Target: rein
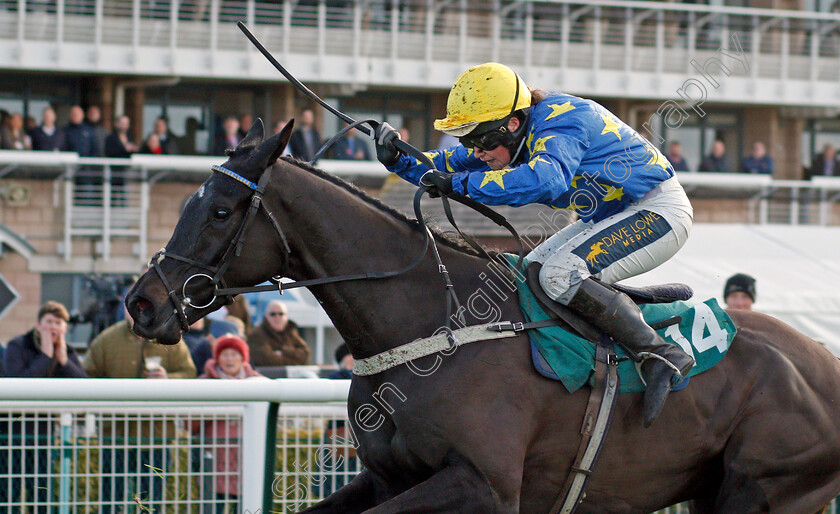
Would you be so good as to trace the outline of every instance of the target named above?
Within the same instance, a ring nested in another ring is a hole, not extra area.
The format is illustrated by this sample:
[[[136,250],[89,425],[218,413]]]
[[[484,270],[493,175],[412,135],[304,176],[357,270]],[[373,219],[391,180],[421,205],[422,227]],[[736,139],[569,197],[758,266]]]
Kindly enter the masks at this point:
[[[422,253],[409,265],[399,270],[386,272],[372,272],[283,283],[281,277],[273,277],[274,285],[231,288],[226,287],[223,277],[234,256],[239,256],[244,245],[247,228],[259,210],[266,214],[283,243],[287,258],[284,266],[288,265],[291,252],[283,230],[271,211],[266,208],[262,199],[271,176],[271,166],[265,170],[256,184],[237,173],[222,166],[214,165],[211,169],[232,178],[253,191],[249,208],[234,237],[220,260],[220,265],[213,266],[161,249],[150,260],[148,266],[155,270],[166,290],[183,332],[189,331],[189,322],[184,308],[202,309],[210,306],[220,297],[225,297],[227,303],[231,303],[233,296],[243,293],[277,290],[282,294],[283,290],[347,281],[389,278],[403,274],[417,267],[422,261],[431,243],[432,253],[444,282],[446,293],[446,338],[453,348],[455,343],[451,328],[453,304],[460,322],[465,323],[463,313],[448,272],[440,257],[434,238],[424,220],[420,206],[421,195],[431,189],[427,186],[418,188],[414,198],[414,208],[419,228],[423,231],[424,245]],[[371,120],[356,121],[329,105],[287,71],[265,48],[242,22],[236,23],[246,36],[269,61],[277,69],[301,91],[349,124],[322,147],[316,155],[316,159],[339,137],[354,127],[369,135],[374,132],[378,122]],[[183,284],[180,298],[164,274],[160,265],[166,257],[209,271],[212,275],[205,273],[197,273],[189,277]],[[452,194],[448,197],[474,209],[510,231],[517,241],[519,248],[519,258],[516,268],[521,270],[524,257],[524,250],[521,239],[516,231],[505,218],[489,208],[467,197]],[[203,305],[194,305],[185,288],[194,278],[209,278],[213,288],[211,301]],[[481,255],[492,260],[487,252],[471,237],[463,233],[456,224],[446,195],[440,195],[447,218],[463,239]],[[430,157],[409,144],[398,139],[393,142],[398,149],[416,158],[430,169],[435,169]],[[374,130],[363,127],[363,123],[370,125]]]
[[[198,309],[209,307],[219,297],[225,297],[230,304],[234,296],[243,293],[269,291],[277,290],[282,294],[284,290],[348,281],[389,278],[407,273],[417,267],[422,261],[431,245],[438,268],[438,272],[443,278],[446,290],[446,319],[447,339],[454,345],[450,327],[452,315],[453,304],[460,321],[464,322],[462,310],[448,272],[440,257],[435,240],[424,220],[420,205],[420,200],[425,189],[418,189],[414,199],[414,209],[418,219],[418,227],[422,231],[424,240],[422,251],[410,264],[398,270],[382,272],[378,271],[297,281],[286,283],[279,281],[281,276],[272,278],[275,284],[270,285],[230,288],[226,286],[223,276],[235,256],[239,256],[246,241],[245,235],[250,224],[259,210],[265,213],[283,243],[288,263],[291,252],[286,236],[276,218],[263,201],[264,193],[271,176],[271,167],[265,170],[256,184],[227,168],[215,165],[211,169],[215,172],[221,173],[241,183],[253,191],[249,207],[239,227],[217,266],[206,264],[168,251],[164,248],[157,252],[150,260],[148,267],[153,268],[163,283],[183,331],[189,330],[189,323],[185,310],[186,306]],[[165,275],[160,265],[166,257],[206,270],[211,274],[197,273],[187,278],[182,287],[180,297]],[[195,278],[208,278],[213,286],[212,299],[203,305],[195,305],[186,290],[188,284]]]

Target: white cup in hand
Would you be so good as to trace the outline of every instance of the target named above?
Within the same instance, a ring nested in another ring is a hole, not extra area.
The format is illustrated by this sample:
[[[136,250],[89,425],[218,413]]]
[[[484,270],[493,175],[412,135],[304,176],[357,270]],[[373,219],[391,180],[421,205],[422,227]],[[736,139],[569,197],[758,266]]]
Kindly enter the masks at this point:
[[[161,367],[162,356],[146,356],[145,359],[145,367],[147,371],[153,371]]]

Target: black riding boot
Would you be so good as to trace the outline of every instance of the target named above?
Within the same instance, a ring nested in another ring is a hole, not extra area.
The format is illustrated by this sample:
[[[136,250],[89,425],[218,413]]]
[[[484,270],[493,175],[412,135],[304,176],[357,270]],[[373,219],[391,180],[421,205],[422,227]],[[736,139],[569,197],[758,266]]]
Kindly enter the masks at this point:
[[[568,306],[611,338],[625,346],[642,360],[642,372],[646,385],[644,400],[644,423],[647,428],[661,411],[670,389],[672,375],[678,372],[683,377],[695,364],[694,359],[677,346],[665,342],[644,320],[638,307],[627,295],[609,288],[591,279],[583,281]]]

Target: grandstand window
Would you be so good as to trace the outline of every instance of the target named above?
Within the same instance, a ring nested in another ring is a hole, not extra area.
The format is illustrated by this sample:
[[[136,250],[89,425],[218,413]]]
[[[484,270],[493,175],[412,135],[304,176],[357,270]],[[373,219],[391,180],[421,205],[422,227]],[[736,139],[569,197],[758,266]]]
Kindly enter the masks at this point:
[[[735,111],[717,110],[713,112],[707,112],[706,117],[691,116],[679,128],[669,129],[666,125],[662,133],[666,141],[660,146],[665,151],[669,142],[678,141],[683,145],[683,154],[692,170],[696,170],[705,155],[710,154],[712,143],[718,139],[723,141],[726,147],[726,153],[729,170],[737,171],[741,155],[742,137],[742,126],[740,113]]]
[[[43,108],[50,104],[58,107],[60,124],[64,123],[65,118],[60,116],[64,113],[62,107],[68,109],[70,105],[77,103],[80,96],[80,84],[77,79],[69,78],[58,81],[53,78],[38,76],[24,77],[11,74],[5,76],[0,88],[0,108],[12,113],[20,113],[24,116],[31,116],[40,122]]]

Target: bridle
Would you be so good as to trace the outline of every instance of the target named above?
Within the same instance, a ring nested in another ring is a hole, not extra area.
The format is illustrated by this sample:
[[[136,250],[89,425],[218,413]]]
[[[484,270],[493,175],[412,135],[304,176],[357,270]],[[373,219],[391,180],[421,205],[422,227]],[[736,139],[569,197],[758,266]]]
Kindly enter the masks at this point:
[[[388,278],[406,273],[420,264],[431,245],[439,274],[443,277],[447,295],[446,329],[450,328],[453,306],[463,324],[463,313],[447,270],[441,259],[433,236],[423,220],[420,204],[420,199],[425,190],[420,188],[415,195],[414,205],[418,220],[418,228],[423,233],[424,241],[422,250],[414,261],[402,269],[383,272],[370,272],[290,282],[281,282],[292,254],[282,227],[263,201],[266,188],[270,180],[272,167],[267,167],[256,184],[224,166],[214,165],[212,171],[224,174],[253,190],[248,210],[230,243],[216,266],[208,264],[161,249],[151,258],[148,267],[154,269],[163,284],[183,332],[188,331],[190,326],[185,310],[186,306],[196,309],[209,307],[220,297],[226,298],[226,303],[232,303],[234,296],[244,293],[278,290],[282,295],[283,290],[345,281]],[[227,288],[223,277],[234,257],[240,255],[245,242],[245,233],[259,210],[266,214],[282,242],[285,253],[283,271],[270,280],[275,284],[249,287]],[[180,297],[160,266],[166,257],[207,271],[209,273],[196,273],[187,278],[182,287]],[[195,278],[208,278],[213,288],[212,299],[204,305],[195,305],[186,290],[188,284]],[[451,331],[447,329],[447,335],[451,337]],[[454,340],[449,341],[454,345]]]
[[[272,212],[266,207],[262,199],[271,176],[271,166],[265,170],[256,184],[233,171],[220,165],[213,165],[212,171],[224,174],[244,185],[253,191],[248,209],[232,240],[216,266],[207,264],[173,253],[163,248],[153,255],[147,266],[154,269],[161,280],[174,307],[174,312],[178,317],[181,328],[184,332],[189,331],[189,324],[184,307],[200,309],[210,306],[220,296],[225,296],[230,304],[234,295],[219,295],[219,286],[226,287],[223,277],[234,257],[240,255],[245,242],[245,235],[250,224],[260,210],[265,213],[282,241],[287,257],[292,254],[283,231]],[[161,264],[166,257],[206,270],[210,273],[195,273],[186,280],[182,286],[180,299],[161,268]],[[213,288],[212,300],[203,305],[195,305],[186,290],[189,282],[197,278],[208,278]]]

